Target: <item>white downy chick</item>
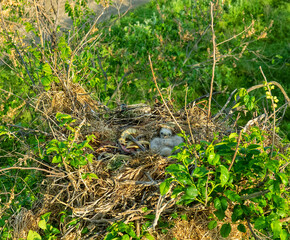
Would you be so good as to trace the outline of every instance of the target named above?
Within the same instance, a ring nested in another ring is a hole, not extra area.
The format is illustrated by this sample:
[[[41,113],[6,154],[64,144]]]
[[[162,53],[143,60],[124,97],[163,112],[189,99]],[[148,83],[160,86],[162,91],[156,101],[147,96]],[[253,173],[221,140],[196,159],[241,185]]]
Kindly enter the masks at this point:
[[[166,128],[162,128],[160,131],[160,138],[157,137],[153,139],[150,143],[150,149],[158,153],[162,156],[166,157],[171,155],[174,147],[177,146],[183,142],[184,142],[183,138],[176,135],[174,136],[172,136],[172,132],[171,130]]]
[[[177,135],[175,135],[171,137],[163,140],[163,145],[169,147],[173,149],[175,147],[184,142],[183,138]]]
[[[170,129],[166,128],[162,128],[160,131],[160,137],[163,138],[168,138],[172,136],[172,131]]]

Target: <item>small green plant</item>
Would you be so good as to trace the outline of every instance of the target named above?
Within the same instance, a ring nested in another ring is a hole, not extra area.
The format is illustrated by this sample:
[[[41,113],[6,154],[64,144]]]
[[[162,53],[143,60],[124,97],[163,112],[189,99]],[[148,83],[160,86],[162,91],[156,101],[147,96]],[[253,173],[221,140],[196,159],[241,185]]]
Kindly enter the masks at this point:
[[[254,109],[258,110],[257,109],[257,103],[255,97],[250,95],[249,94],[245,88],[241,88],[235,96],[235,101],[238,101],[239,98],[241,100],[232,108],[236,108],[242,105],[243,106],[245,106],[247,110],[252,111]]]
[[[94,135],[87,136],[83,142],[79,143],[76,142],[76,138],[79,130],[78,128],[74,128],[69,125],[74,122],[70,115],[66,114],[57,113],[56,117],[60,122],[60,126],[64,126],[72,132],[68,137],[68,139],[64,141],[60,141],[56,139],[50,141],[47,147],[46,153],[49,154],[54,153],[53,160],[52,158],[52,163],[63,165],[67,164],[75,168],[78,168],[85,165],[89,162],[92,162],[93,154],[87,153],[85,151],[86,148],[93,150],[89,143],[94,137]]]
[[[57,228],[54,227],[50,224],[48,224],[49,218],[51,214],[51,212],[47,212],[49,213],[46,213],[41,216],[41,220],[39,221],[38,225],[43,231],[44,233],[42,238],[37,232],[30,230],[27,237],[27,240],[49,240],[58,239],[57,235],[61,233],[60,232]]]
[[[128,239],[138,240],[145,239],[143,238],[150,240],[154,240],[154,237],[150,234],[148,233],[146,225],[142,225],[140,236],[137,236],[136,232],[135,231],[134,223],[130,222],[131,223],[126,224],[123,222],[117,222],[113,224],[106,230],[110,232],[105,236],[104,240],[130,240]]]
[[[198,158],[192,156],[186,148],[181,150],[178,154],[174,156],[178,162],[167,167],[166,171],[169,176],[160,186],[160,191],[162,195],[166,194],[169,190],[173,182],[172,198],[180,196],[177,204],[182,204],[189,205],[198,202],[208,206],[212,202],[216,210],[213,217],[215,219],[210,222],[209,227],[211,230],[217,226],[217,221],[223,222],[220,232],[223,237],[228,237],[231,231],[231,223],[240,223],[238,230],[245,232],[245,227],[244,222],[249,222],[249,224],[253,224],[256,229],[264,233],[268,232],[274,240],[278,238],[286,240],[288,235],[286,228],[286,223],[280,220],[287,217],[289,213],[289,204],[286,199],[288,194],[285,188],[288,184],[288,176],[281,170],[285,164],[289,161],[290,152],[283,154],[276,148],[271,156],[271,147],[264,147],[264,142],[267,134],[256,127],[252,127],[250,133],[243,133],[239,136],[235,132],[225,137],[220,141],[215,137],[212,142],[204,142],[190,146],[186,146],[190,149],[194,148],[197,152]],[[226,222],[226,209],[232,209],[231,220]],[[197,167],[193,167],[196,160],[198,162]]]

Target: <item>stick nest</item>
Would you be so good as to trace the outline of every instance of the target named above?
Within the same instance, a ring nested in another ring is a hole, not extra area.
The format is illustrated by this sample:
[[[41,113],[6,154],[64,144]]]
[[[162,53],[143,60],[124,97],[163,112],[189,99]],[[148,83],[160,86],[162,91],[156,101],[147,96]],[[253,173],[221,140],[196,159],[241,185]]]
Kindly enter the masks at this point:
[[[51,165],[55,172],[62,173],[49,175],[41,182],[44,199],[36,205],[32,211],[20,211],[15,217],[15,238],[25,237],[31,228],[26,226],[33,224],[30,220],[32,215],[36,221],[40,221],[40,216],[47,212],[52,212],[50,220],[57,224],[62,234],[62,239],[79,239],[81,230],[86,227],[90,232],[82,239],[103,239],[106,233],[106,228],[112,223],[117,221],[132,222],[139,224],[145,223],[147,214],[155,214],[157,204],[160,200],[159,185],[165,178],[165,168],[176,161],[171,158],[165,158],[151,152],[147,145],[144,152],[137,148],[129,152],[124,152],[118,140],[128,128],[133,128],[143,140],[149,141],[154,137],[158,136],[160,128],[165,125],[171,128],[175,134],[180,133],[180,127],[190,138],[191,142],[196,143],[201,140],[212,141],[214,131],[226,134],[230,131],[226,126],[207,119],[207,108],[201,104],[192,104],[181,110],[175,110],[173,106],[167,103],[175,119],[174,121],[168,111],[163,104],[156,104],[152,107],[145,104],[125,105],[111,110],[93,100],[80,86],[71,84],[71,95],[63,91],[50,91],[41,95],[37,102],[37,109],[42,112],[48,121],[56,121],[54,117],[57,112],[67,113],[77,120],[73,125],[80,128],[75,141],[80,143],[89,135],[94,135],[95,139],[90,143],[95,151],[87,150],[95,156],[93,161],[85,166],[78,169],[59,167]],[[191,219],[181,228],[182,222],[176,222],[176,228],[187,229],[190,239],[199,239],[208,234],[207,226],[209,210],[202,213],[196,222],[199,231],[193,231],[189,226]],[[71,216],[79,219],[78,225],[69,226],[68,222],[60,223],[59,216],[60,211],[65,211]],[[179,211],[173,200],[162,212],[161,217],[167,221],[171,213]],[[69,134],[68,130],[59,128],[52,133],[55,139],[62,140]],[[179,232],[174,233],[170,231],[167,235],[159,235],[158,230],[153,234],[158,239],[170,239],[174,237],[181,240],[178,236]],[[205,210],[191,209],[188,214],[196,217],[196,212]],[[97,176],[84,178],[85,174],[93,174]],[[170,202],[170,196],[166,196],[164,200]],[[217,237],[204,239],[219,239]],[[209,236],[218,236],[217,233]]]

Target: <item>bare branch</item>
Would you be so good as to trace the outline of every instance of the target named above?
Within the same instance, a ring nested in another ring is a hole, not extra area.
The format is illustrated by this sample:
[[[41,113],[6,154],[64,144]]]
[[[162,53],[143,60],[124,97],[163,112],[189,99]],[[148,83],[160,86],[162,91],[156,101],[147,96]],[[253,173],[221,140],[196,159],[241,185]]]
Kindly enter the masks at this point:
[[[213,61],[212,72],[212,76],[210,88],[209,104],[208,107],[208,119],[210,119],[211,111],[211,105],[213,89],[213,85],[215,73],[216,59],[216,38],[214,30],[214,20],[213,11],[214,5],[212,1],[211,4],[211,25],[212,33],[213,51]]]

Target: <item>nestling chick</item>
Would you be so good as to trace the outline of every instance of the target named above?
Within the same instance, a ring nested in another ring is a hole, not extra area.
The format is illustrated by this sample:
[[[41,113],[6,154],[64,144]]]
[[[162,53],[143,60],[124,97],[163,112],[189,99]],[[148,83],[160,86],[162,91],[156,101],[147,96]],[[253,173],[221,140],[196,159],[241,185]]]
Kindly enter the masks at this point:
[[[170,129],[166,128],[162,128],[160,131],[160,137],[163,138],[168,138],[172,136],[172,131]]]
[[[171,130],[166,128],[162,128],[160,131],[160,138],[158,137],[154,138],[150,143],[150,149],[157,153],[158,153],[162,156],[166,157],[171,155],[174,147],[177,146],[183,142],[183,138],[180,137],[176,135],[174,136],[172,136],[172,132]]]

